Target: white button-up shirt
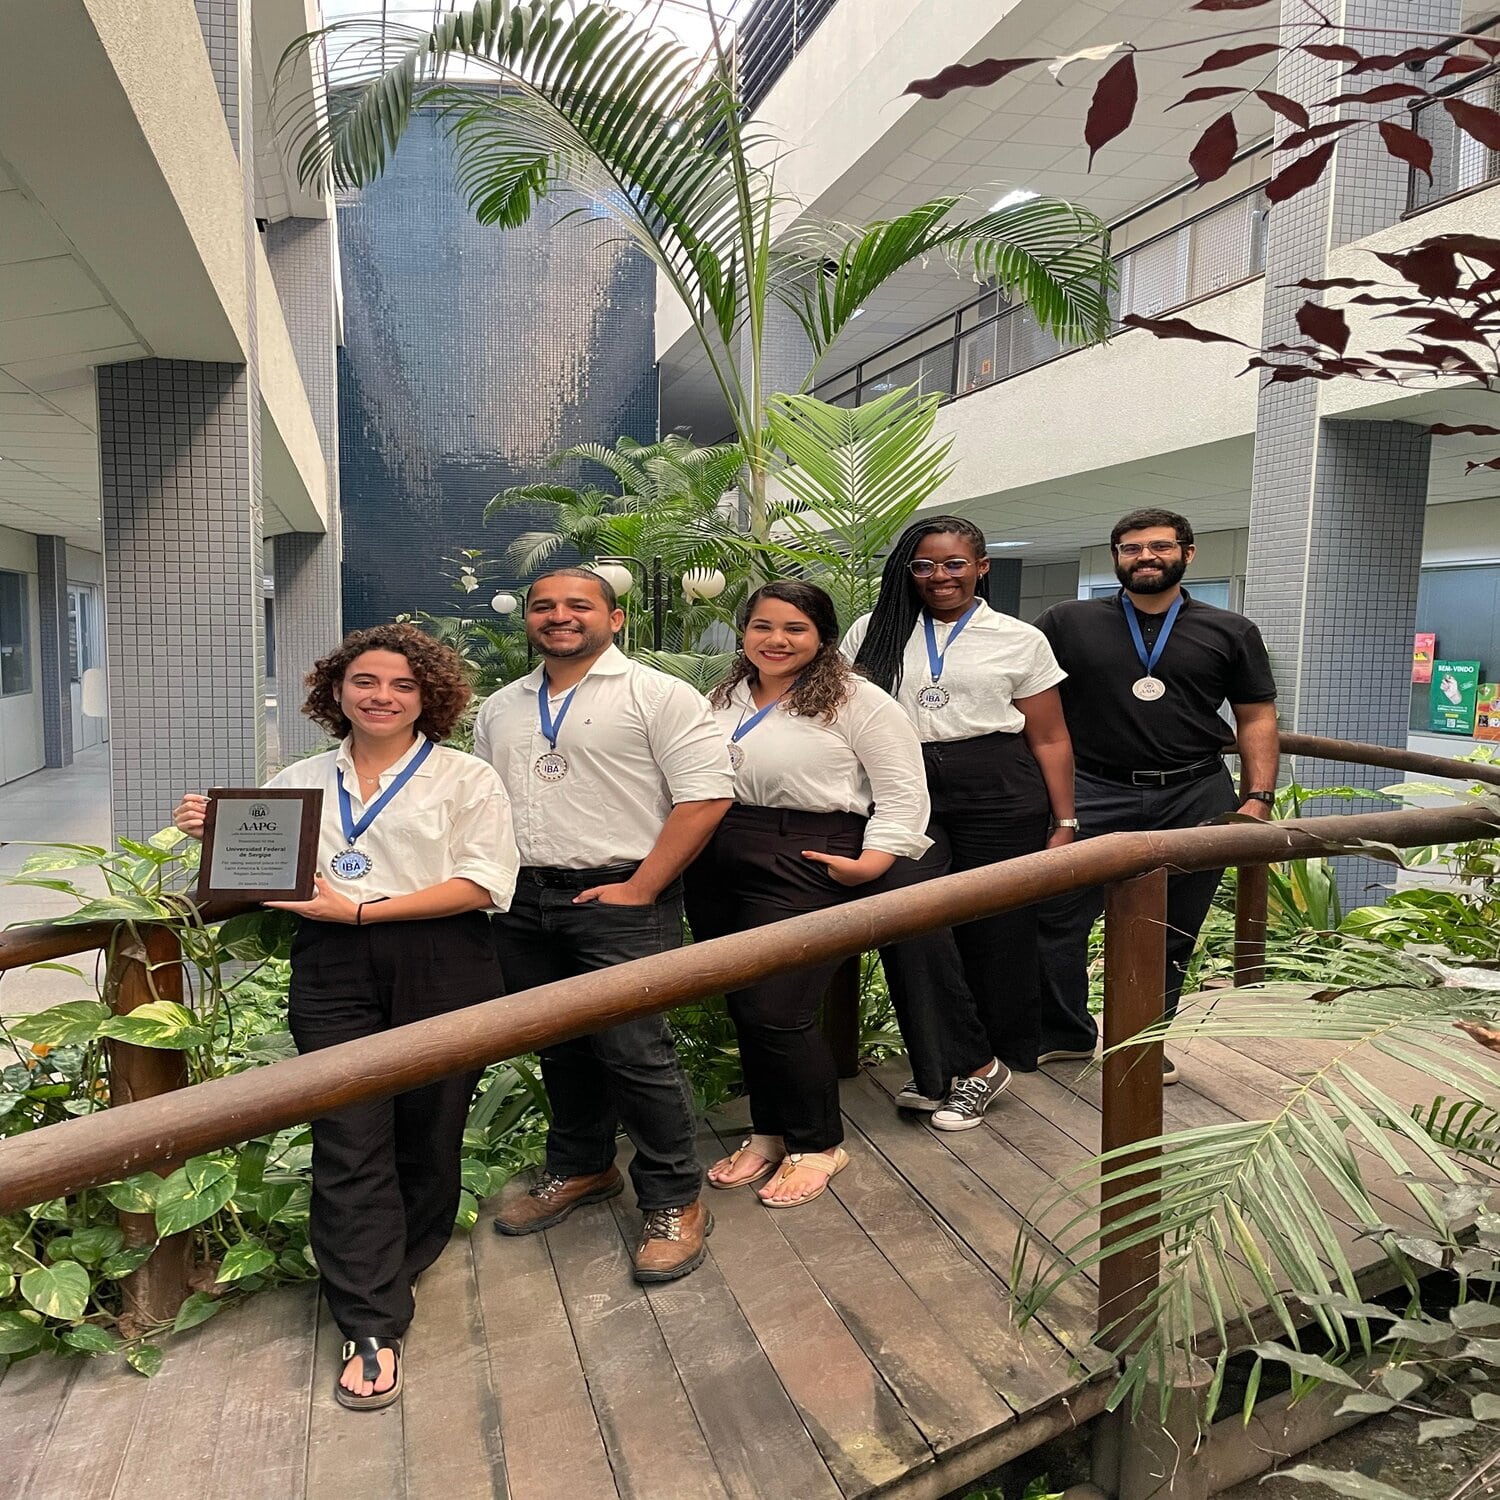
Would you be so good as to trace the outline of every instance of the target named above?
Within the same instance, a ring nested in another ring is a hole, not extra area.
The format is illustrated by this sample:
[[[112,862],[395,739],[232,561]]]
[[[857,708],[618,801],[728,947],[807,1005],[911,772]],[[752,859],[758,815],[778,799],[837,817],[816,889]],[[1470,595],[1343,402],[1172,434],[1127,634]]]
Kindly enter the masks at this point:
[[[734,795],[740,804],[815,812],[850,812],[869,816],[862,847],[918,859],[932,844],[925,831],[931,813],[920,745],[909,721],[892,697],[865,679],[854,679],[852,696],[838,708],[834,722],[790,714],[783,701],[737,742],[744,758],[735,772]],[[734,687],[729,705],[714,714],[726,740],[756,709],[747,682]]]
[[[507,909],[515,891],[518,863],[509,799],[493,769],[475,756],[444,745],[434,745],[430,755],[354,844],[372,861],[369,873],[355,881],[332,875],[328,863],[349,844],[342,825],[337,776],[342,771],[355,823],[366,809],[347,738],[339,748],[292,763],[269,780],[268,788],[321,788],[324,793],[318,847],[319,873],[326,885],[356,902],[412,894],[454,878],[464,877],[489,892],[494,908]],[[409,752],[380,775],[376,801],[418,753],[425,740],[420,734]]]
[[[589,869],[642,860],[650,853],[672,808],[676,804],[732,798],[733,784],[725,740],[701,695],[687,683],[634,661],[612,645],[597,659],[574,691],[555,748],[568,762],[565,776],[549,782],[536,773],[536,762],[552,747],[541,729],[538,694],[544,679],[543,667],[497,690],[480,708],[475,725],[474,750],[498,771],[512,802],[522,865],[548,868]],[[555,720],[568,694],[550,695],[550,712]]]
[[[934,621],[936,646],[944,661],[939,684],[950,696],[942,708],[920,707],[917,694],[932,684],[923,625],[920,616],[903,654],[903,675],[896,697],[924,743],[955,741],[999,732],[1018,733],[1025,729],[1025,718],[1012,700],[1032,696],[1062,682],[1066,677],[1044,635],[1033,626],[999,612],[979,600],[978,608],[949,650],[947,646],[955,622]],[[852,662],[866,636],[870,615],[857,619],[844,638],[841,649]]]

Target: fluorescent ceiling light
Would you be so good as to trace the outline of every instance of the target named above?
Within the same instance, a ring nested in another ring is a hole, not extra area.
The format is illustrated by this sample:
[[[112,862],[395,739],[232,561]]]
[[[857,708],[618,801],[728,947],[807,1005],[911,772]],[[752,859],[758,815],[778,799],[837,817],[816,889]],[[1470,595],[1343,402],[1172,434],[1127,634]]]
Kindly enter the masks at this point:
[[[992,205],[991,212],[998,211],[1024,203],[1040,196],[1039,192],[1029,189],[1014,189],[1004,195]]]
[[[1002,540],[987,543],[986,550],[988,552],[1021,548],[1031,545],[1031,541],[1019,540]]]
[[[850,315],[850,321],[865,314],[866,309],[862,306],[853,310]]]

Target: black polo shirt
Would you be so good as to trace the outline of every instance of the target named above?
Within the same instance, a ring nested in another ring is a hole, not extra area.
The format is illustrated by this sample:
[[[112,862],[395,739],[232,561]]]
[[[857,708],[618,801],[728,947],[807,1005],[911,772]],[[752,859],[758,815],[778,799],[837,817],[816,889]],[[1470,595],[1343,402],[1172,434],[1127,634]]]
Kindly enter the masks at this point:
[[[1068,601],[1052,606],[1036,621],[1068,676],[1059,688],[1076,758],[1120,770],[1170,770],[1203,761],[1233,747],[1234,731],[1219,712],[1222,705],[1274,701],[1276,689],[1266,650],[1257,627],[1245,616],[1192,599],[1184,588],[1184,603],[1154,674],[1167,687],[1163,698],[1148,702],[1135,698],[1130,686],[1144,674],[1121,603],[1121,591],[1104,598]],[[1137,611],[1148,653],[1154,645],[1166,615]]]

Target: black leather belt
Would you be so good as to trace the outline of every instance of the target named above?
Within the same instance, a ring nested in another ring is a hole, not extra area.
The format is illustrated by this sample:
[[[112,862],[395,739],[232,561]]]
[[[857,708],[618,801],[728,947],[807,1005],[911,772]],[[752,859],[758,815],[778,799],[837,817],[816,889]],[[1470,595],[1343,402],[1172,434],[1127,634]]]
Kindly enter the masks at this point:
[[[639,867],[638,863],[622,863],[590,869],[574,869],[554,867],[522,867],[518,873],[518,880],[523,883],[530,883],[546,888],[582,891],[597,885],[621,882],[630,878]]]
[[[1224,769],[1222,756],[1215,756],[1208,759],[1182,767],[1163,770],[1129,770],[1077,758],[1075,762],[1077,770],[1091,777],[1130,787],[1164,787],[1206,779]]]

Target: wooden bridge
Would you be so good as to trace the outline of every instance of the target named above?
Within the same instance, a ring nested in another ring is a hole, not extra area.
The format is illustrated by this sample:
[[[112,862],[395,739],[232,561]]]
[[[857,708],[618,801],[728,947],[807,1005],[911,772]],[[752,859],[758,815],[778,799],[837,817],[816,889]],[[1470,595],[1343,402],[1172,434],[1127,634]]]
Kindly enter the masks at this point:
[[[261,1294],[169,1343],[165,1368],[149,1382],[110,1360],[26,1359],[0,1374],[0,1492],[9,1500],[181,1500],[204,1492],[280,1500],[357,1495],[446,1500],[780,1500],[944,1496],[1102,1412],[1117,1362],[1094,1335],[1156,1275],[1156,1251],[1116,1253],[1054,1297],[1034,1324],[1017,1328],[1007,1281],[1017,1228],[1045,1190],[1087,1155],[1174,1128],[1264,1116],[1315,1058],[1306,1045],[1198,1040],[1175,1052],[1184,1082],[1164,1093],[1152,1050],[1018,1076],[979,1130],[947,1135],[895,1110],[892,1095],[907,1073],[897,1064],[846,1079],[842,1099],[852,1165],[813,1206],[772,1214],[747,1191],[708,1194],[718,1224],[705,1265],[682,1282],[642,1289],[631,1279],[629,1253],[640,1219],[629,1196],[583,1210],[546,1235],[502,1240],[482,1221],[425,1275],[405,1361],[406,1395],[387,1412],[351,1414],[332,1401],[339,1337],[310,1286]],[[1160,972],[1163,866],[1241,862],[1240,969],[1254,976],[1265,885],[1245,876],[1267,860],[1329,852],[1332,839],[1381,838],[1400,845],[1477,836],[1493,827],[1486,812],[1370,814],[1366,816],[1113,836],[780,925],[774,945],[760,932],[638,962],[611,982],[588,976],[340,1048],[124,1106],[0,1143],[0,1211],[300,1121],[352,1097],[394,1092],[430,1075],[715,991],[732,977],[844,952],[1091,881],[1111,881],[1106,943],[1106,1042],[1122,1041],[1150,1020]],[[1350,1227],[1348,1251],[1367,1295],[1393,1280],[1379,1247]],[[1415,1103],[1433,1092],[1422,1076],[1383,1060],[1375,1071],[1391,1097]],[[1405,1189],[1377,1165],[1366,1183],[1395,1224],[1411,1223]],[[699,1146],[705,1162],[737,1142],[743,1123],[731,1115],[706,1122]],[[0,934],[0,966],[9,966],[35,934]],[[167,1269],[138,1293],[159,1297]]]

